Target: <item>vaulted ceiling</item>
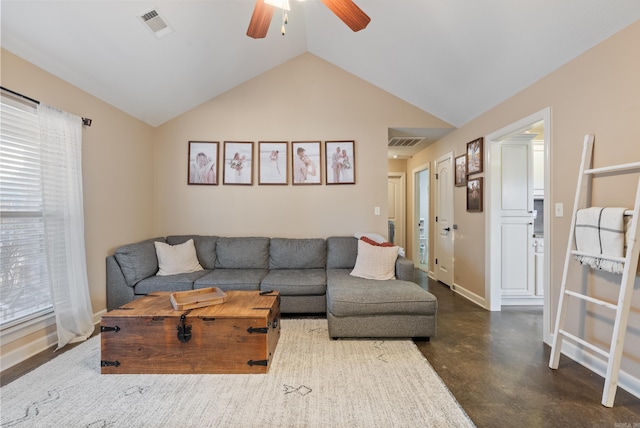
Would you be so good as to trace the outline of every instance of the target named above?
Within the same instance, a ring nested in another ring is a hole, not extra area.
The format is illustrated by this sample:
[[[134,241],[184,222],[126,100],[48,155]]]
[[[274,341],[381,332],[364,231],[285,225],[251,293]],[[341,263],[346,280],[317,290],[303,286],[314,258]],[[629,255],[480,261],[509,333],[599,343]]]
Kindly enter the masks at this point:
[[[2,47],[153,126],[157,126],[234,87],[305,52],[309,52],[458,127],[493,107],[640,18],[640,0],[355,0],[371,19],[370,25],[355,34],[318,0],[292,1],[286,35],[280,35],[281,15],[276,10],[267,38],[255,40],[245,35],[256,0],[229,0],[117,1],[1,0],[1,41]],[[170,34],[158,37],[138,18],[154,9],[170,28]]]

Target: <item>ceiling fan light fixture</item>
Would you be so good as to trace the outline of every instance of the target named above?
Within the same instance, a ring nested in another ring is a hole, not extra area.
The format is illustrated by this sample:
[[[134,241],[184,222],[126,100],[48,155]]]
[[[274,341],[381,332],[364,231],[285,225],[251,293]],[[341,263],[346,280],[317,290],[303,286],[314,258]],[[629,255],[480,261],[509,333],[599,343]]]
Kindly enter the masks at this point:
[[[288,22],[288,17],[286,11],[290,10],[290,5],[289,0],[256,0],[256,2],[246,35],[257,40],[266,37],[274,10],[278,7],[282,12],[282,21],[281,34],[285,36],[285,26]],[[321,0],[329,9],[353,31],[356,32],[366,28],[371,19],[351,0]]]
[[[288,11],[290,10],[290,5],[289,0],[264,0],[264,3],[275,7],[278,8]]]

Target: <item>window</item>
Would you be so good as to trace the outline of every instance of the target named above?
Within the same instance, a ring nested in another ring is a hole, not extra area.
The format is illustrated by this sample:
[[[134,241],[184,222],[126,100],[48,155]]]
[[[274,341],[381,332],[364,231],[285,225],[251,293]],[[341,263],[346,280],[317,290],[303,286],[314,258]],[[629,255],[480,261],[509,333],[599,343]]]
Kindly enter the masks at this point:
[[[40,157],[40,140],[37,107],[3,93],[0,99],[0,287],[0,330],[53,311],[48,274],[45,247],[42,193],[42,177]]]

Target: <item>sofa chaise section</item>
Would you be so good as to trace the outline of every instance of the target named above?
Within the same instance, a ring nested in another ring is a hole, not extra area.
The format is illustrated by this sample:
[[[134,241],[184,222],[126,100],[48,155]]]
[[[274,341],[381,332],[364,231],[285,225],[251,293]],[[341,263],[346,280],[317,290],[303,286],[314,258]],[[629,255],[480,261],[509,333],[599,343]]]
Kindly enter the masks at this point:
[[[327,239],[327,315],[330,338],[349,337],[401,337],[428,338],[435,335],[436,325],[437,301],[434,295],[412,282],[414,271],[412,262],[400,255],[396,261],[395,271],[396,279],[388,280],[365,279],[351,275],[358,255],[358,246],[356,238],[346,237],[332,237]]]

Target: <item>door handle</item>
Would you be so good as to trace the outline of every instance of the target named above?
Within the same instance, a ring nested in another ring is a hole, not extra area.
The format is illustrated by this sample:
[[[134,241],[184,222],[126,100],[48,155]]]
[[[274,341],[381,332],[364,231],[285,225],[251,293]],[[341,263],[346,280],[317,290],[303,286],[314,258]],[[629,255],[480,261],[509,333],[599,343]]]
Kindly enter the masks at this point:
[[[448,232],[449,231],[451,230],[450,227],[447,227],[443,229]]]

